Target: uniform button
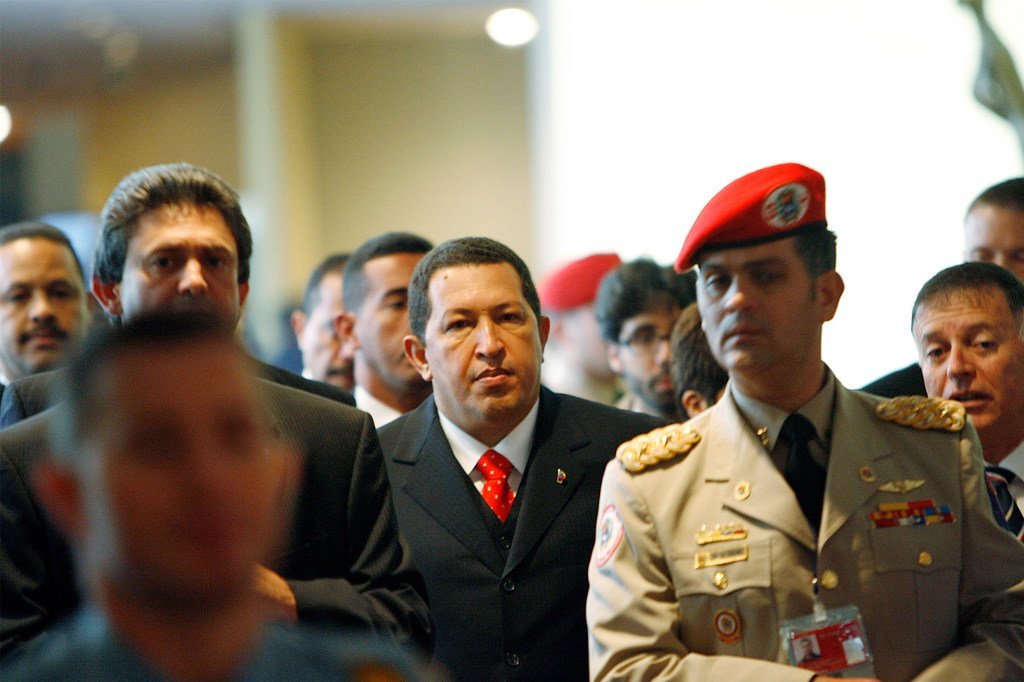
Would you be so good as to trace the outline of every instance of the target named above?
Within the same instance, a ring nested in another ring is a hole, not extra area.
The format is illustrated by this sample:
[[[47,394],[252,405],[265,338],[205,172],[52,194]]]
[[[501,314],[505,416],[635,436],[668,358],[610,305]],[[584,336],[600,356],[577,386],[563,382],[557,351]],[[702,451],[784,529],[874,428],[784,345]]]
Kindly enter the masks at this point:
[[[723,590],[727,588],[729,583],[727,576],[724,572],[719,571],[714,574],[713,579],[713,584],[718,588]]]
[[[499,539],[499,543],[501,547],[506,550],[510,549],[511,545],[511,538],[506,535],[502,535]]]
[[[517,654],[509,652],[510,653],[506,653],[506,663],[511,667],[516,667],[520,665],[520,659]]]
[[[837,587],[839,583],[838,575],[832,570],[829,569],[824,571],[821,576],[821,585],[827,589],[833,589]]]
[[[516,587],[514,580],[510,578],[506,578],[502,581],[501,586],[502,590],[508,593],[510,593],[514,591]]]
[[[931,554],[927,551],[923,551],[919,553],[918,561],[919,565],[924,566],[929,566],[932,564],[933,558]]]

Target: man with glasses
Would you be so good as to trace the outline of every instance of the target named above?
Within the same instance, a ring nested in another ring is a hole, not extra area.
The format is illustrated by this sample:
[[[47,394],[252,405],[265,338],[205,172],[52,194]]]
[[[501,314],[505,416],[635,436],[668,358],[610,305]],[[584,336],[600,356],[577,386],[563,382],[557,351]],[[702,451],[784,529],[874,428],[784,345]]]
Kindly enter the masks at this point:
[[[693,272],[678,274],[668,267],[663,267],[648,259],[639,259],[619,266],[604,278],[598,291],[596,312],[602,336],[605,340],[609,366],[622,378],[627,390],[616,407],[673,420],[677,415],[677,406],[670,373],[671,359],[670,335],[679,312],[695,300]]]

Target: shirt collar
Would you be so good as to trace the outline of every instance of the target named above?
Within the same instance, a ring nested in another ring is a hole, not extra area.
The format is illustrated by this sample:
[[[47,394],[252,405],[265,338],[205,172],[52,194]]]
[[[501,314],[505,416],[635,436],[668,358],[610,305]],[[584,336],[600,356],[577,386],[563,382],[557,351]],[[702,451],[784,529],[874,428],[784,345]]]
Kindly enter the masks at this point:
[[[1018,479],[1024,479],[1024,440],[1018,446],[1005,457],[997,466],[1007,469],[1013,472]]]
[[[356,385],[353,392],[357,408],[370,414],[374,422],[375,427],[379,428],[403,415],[403,413],[384,403],[378,399],[360,385]]]
[[[506,457],[520,474],[524,472],[528,461],[533,435],[539,412],[539,398],[524,419],[503,439],[492,448]],[[468,474],[474,470],[481,456],[490,448],[471,436],[456,425],[438,410],[438,414],[442,429],[460,466]]]
[[[734,382],[730,382],[729,391],[740,412],[749,424],[753,427],[763,446],[769,451],[775,446],[783,423],[790,413],[741,393]],[[827,451],[830,442],[832,417],[835,400],[836,382],[831,370],[826,365],[825,370],[826,375],[824,385],[809,401],[795,411],[807,418],[815,428],[817,442]]]

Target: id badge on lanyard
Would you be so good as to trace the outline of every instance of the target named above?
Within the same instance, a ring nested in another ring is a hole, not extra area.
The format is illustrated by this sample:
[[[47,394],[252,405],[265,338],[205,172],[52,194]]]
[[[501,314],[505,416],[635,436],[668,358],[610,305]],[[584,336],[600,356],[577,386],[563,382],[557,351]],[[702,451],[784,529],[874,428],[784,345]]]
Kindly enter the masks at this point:
[[[785,620],[780,627],[781,644],[788,656],[791,665],[835,677],[874,677],[873,660],[859,609],[854,604],[826,610],[820,599],[818,577],[812,579],[813,595],[813,613],[803,617]]]

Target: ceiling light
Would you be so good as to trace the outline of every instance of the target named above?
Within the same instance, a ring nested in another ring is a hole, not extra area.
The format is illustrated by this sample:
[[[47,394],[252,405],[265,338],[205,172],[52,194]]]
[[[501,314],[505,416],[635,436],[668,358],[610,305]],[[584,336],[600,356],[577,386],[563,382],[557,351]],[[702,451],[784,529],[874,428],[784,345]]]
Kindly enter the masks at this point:
[[[486,30],[491,39],[499,44],[510,47],[517,47],[529,43],[537,34],[539,26],[536,18],[529,12],[523,9],[515,8],[506,8],[494,12],[488,19],[486,23]]]

